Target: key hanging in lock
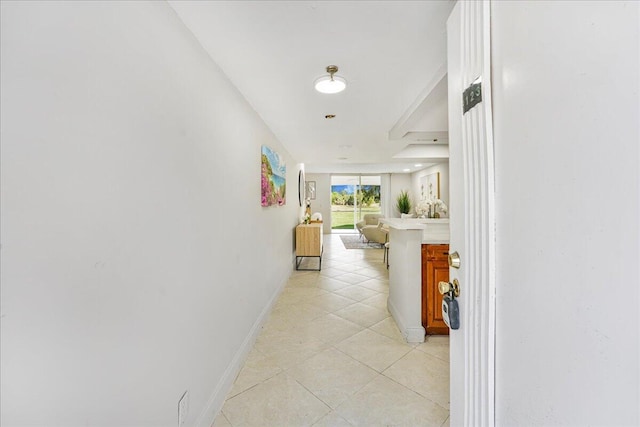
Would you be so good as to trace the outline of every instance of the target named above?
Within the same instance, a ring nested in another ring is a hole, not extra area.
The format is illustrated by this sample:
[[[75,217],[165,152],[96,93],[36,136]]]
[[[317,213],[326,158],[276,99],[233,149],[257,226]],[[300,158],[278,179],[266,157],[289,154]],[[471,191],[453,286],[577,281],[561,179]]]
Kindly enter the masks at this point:
[[[442,311],[443,319],[449,328],[456,331],[460,326],[460,319],[458,302],[455,298],[460,295],[458,279],[454,279],[453,283],[445,282],[439,282],[438,286],[439,292],[443,295],[442,306]]]

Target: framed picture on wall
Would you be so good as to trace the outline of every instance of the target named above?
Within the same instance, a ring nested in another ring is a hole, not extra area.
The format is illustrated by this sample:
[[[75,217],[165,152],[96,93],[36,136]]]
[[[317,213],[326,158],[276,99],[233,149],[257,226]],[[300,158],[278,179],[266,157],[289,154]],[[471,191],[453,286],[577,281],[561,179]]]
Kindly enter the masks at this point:
[[[263,145],[261,149],[261,205],[265,207],[274,205],[281,206],[286,204],[286,166],[283,159],[278,153],[267,146]]]
[[[306,184],[306,194],[309,199],[314,200],[316,199],[316,182],[314,181],[307,181]]]
[[[420,178],[421,190],[421,199],[423,200],[427,199],[428,200],[440,199],[440,172],[436,172],[431,174],[424,176]]]

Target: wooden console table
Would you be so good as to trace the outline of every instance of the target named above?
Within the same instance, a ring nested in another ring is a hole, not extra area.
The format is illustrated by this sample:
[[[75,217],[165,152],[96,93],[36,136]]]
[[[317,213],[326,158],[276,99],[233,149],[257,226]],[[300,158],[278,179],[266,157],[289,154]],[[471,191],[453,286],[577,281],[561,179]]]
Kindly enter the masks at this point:
[[[300,265],[304,257],[317,257],[319,260],[319,265],[317,271],[321,271],[321,267],[323,248],[323,228],[322,223],[313,223],[309,224],[299,224],[296,228],[296,270],[316,270],[300,268]]]

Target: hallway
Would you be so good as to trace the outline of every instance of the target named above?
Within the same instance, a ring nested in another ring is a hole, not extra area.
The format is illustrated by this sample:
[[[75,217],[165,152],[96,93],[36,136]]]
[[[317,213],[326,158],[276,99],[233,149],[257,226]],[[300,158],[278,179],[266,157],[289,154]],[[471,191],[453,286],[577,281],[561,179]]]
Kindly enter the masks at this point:
[[[383,262],[382,249],[345,249],[338,235],[325,235],[322,271],[294,271],[274,307],[242,369],[213,427],[242,426],[448,426],[449,404],[449,337],[430,337],[424,344],[406,344],[385,306],[388,293],[388,272]]]

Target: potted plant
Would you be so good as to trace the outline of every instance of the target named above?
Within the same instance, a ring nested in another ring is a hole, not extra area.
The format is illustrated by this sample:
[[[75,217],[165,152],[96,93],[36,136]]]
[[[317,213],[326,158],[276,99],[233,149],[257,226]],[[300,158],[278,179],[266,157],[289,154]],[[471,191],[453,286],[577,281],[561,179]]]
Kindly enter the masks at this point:
[[[411,202],[409,198],[408,192],[406,190],[402,190],[397,197],[396,207],[400,213],[402,218],[404,215],[408,215],[411,210]]]

